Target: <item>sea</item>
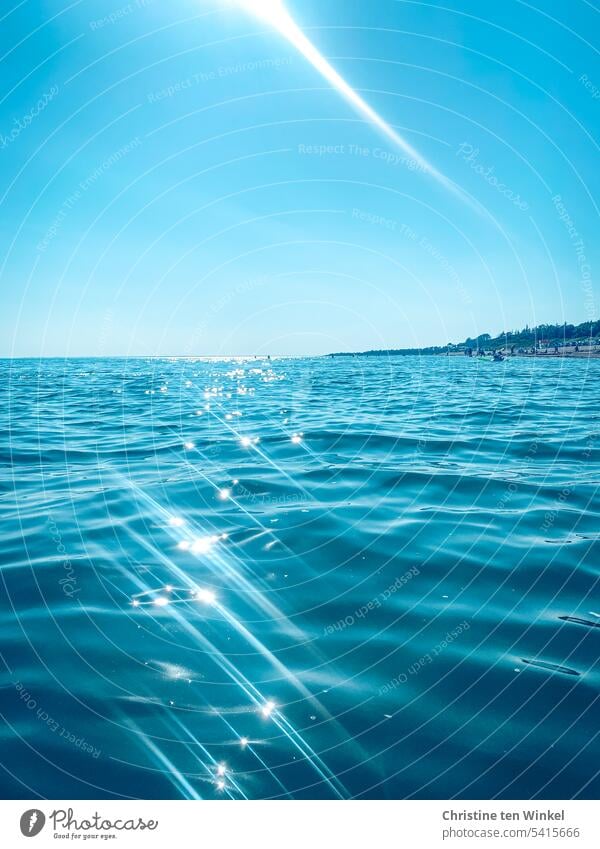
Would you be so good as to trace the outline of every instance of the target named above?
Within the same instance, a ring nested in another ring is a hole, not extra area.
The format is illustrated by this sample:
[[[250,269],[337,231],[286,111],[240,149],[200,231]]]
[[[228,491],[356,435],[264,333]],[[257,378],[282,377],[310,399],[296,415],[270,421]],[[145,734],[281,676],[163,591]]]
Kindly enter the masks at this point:
[[[514,357],[498,363],[459,356],[339,356],[319,357],[28,359],[1,360],[0,453],[1,578],[0,635],[0,793],[3,798],[98,799],[598,799],[600,708],[600,360]]]

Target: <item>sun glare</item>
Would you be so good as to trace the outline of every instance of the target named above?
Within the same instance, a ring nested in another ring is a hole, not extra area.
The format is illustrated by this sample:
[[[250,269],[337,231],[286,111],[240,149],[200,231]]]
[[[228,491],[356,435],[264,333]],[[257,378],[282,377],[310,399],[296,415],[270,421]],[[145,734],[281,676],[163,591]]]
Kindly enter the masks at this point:
[[[435,179],[446,188],[460,196],[463,200],[467,200],[460,189],[426,160],[416,149],[393,129],[343,78],[305,35],[286,9],[282,0],[230,0],[237,6],[266,22],[280,32],[351,105],[357,112],[361,114],[380,130],[387,138],[397,146],[425,172]]]

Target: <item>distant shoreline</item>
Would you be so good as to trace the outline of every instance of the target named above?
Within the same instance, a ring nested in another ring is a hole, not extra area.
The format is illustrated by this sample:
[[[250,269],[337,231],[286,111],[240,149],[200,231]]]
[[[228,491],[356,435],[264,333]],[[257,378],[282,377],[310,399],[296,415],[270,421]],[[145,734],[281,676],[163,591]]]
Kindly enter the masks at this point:
[[[464,350],[436,351],[406,351],[389,349],[389,351],[339,352],[323,356],[331,358],[342,357],[387,357],[398,356],[449,357],[456,357],[476,360],[485,358],[475,352],[470,356],[466,354]],[[501,352],[505,359],[521,358],[538,359],[600,359],[600,346],[595,346],[588,350],[553,352],[555,351],[543,350],[535,352],[512,352],[499,349],[494,350]]]
[[[505,358],[522,358],[543,359],[547,358],[570,359],[579,359],[600,358],[600,346],[593,346],[588,349],[576,351],[566,350],[557,352],[548,350],[542,350],[534,352],[512,352],[499,349]],[[466,356],[464,351],[448,352],[445,354],[438,354],[433,356]],[[477,358],[477,354],[473,354],[473,358]]]
[[[576,325],[564,323],[560,325],[541,324],[531,328],[527,326],[523,329],[503,332],[494,337],[487,333],[481,334],[474,338],[468,337],[462,342],[416,348],[384,349],[376,349],[360,352],[342,352],[330,354],[330,356],[355,356],[428,355],[477,356],[483,353],[492,353],[499,352],[506,356],[516,356],[535,357],[541,356],[577,358],[590,357],[600,357],[600,321],[589,320]]]

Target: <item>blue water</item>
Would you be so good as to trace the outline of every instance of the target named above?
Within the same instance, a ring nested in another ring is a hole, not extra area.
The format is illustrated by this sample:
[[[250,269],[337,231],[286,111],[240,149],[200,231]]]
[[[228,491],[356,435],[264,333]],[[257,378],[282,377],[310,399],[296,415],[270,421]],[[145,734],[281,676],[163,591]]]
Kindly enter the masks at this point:
[[[2,653],[0,789],[4,797],[139,798],[535,798],[597,797],[599,761],[600,549],[600,362],[518,359],[498,364],[458,358],[344,358],[298,360],[87,359],[1,362]]]

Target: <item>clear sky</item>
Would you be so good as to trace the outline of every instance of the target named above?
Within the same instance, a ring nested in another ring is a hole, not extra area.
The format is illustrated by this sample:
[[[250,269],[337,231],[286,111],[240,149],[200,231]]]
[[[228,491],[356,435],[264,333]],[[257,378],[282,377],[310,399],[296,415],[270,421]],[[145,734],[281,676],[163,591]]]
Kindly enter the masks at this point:
[[[11,0],[2,6],[0,119],[1,265],[0,355],[15,356],[306,353],[434,344],[544,322],[578,322],[598,317],[598,138],[600,106],[600,66],[593,42],[600,16],[588,0],[409,2],[405,0],[290,0],[284,5],[310,42],[373,111],[442,176],[437,178],[362,112],[278,28],[245,8],[252,3],[199,0]]]

